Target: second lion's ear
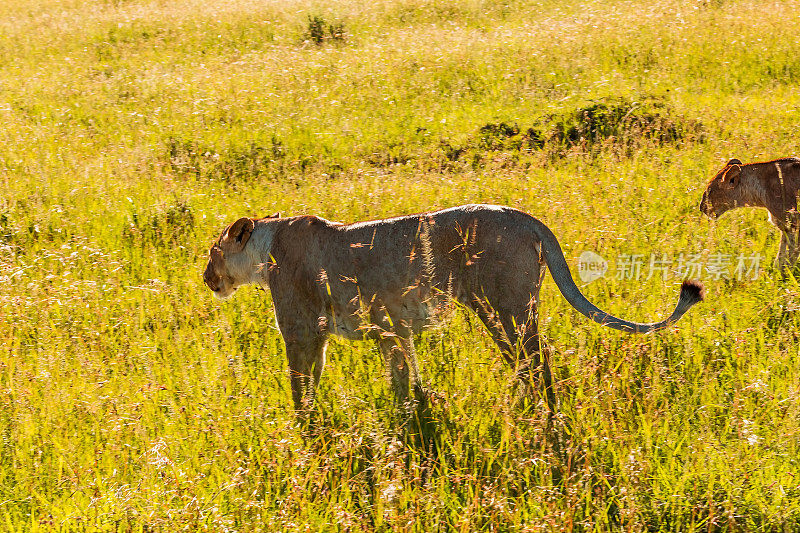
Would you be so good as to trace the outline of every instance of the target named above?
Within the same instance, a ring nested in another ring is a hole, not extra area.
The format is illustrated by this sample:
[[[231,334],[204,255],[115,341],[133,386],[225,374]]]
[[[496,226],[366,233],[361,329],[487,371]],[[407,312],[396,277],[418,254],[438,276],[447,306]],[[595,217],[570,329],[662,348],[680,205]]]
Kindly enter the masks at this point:
[[[279,218],[281,217],[281,213],[280,212],[276,212],[271,215],[270,215],[265,218]]]
[[[735,165],[742,165],[742,162],[739,160],[735,158],[730,160],[729,160],[726,166]]]
[[[223,251],[239,252],[243,250],[254,228],[254,221],[250,218],[243,217],[230,226],[221,240],[221,244],[223,247]]]

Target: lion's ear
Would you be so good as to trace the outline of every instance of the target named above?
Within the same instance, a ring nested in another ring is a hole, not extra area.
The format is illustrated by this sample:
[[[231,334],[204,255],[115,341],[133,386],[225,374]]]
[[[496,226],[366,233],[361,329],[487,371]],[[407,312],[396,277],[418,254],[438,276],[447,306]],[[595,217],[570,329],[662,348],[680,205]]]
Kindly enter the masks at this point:
[[[739,160],[735,158],[730,160],[729,160],[726,166],[735,165],[742,165],[742,162]]]
[[[280,212],[276,212],[271,215],[270,215],[265,218],[279,218],[281,217],[281,213]]]
[[[221,243],[224,247],[224,251],[238,252],[243,250],[254,229],[254,221],[250,218],[243,217],[230,226],[223,237]]]
[[[721,181],[722,185],[727,188],[734,188],[738,185],[741,172],[741,163],[732,163],[722,176]]]

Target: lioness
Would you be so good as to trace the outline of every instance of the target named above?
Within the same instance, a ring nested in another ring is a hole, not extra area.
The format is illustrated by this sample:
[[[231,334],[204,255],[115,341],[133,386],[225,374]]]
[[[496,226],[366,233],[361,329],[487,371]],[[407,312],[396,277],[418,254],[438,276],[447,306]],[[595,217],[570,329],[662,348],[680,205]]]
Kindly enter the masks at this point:
[[[528,366],[543,373],[549,406],[554,407],[548,363],[540,361],[537,310],[541,282],[548,266],[560,291],[572,306],[595,322],[630,333],[645,333],[666,328],[702,299],[702,286],[695,282],[684,282],[675,311],[661,322],[646,324],[626,321],[603,312],[587,300],[575,284],[556,237],[542,222],[517,209],[487,205],[467,205],[433,212],[350,224],[333,223],[315,216],[241,218],[224,230],[212,248],[203,279],[217,298],[228,298],[240,285],[253,284],[270,287],[280,332],[284,338],[289,365],[294,406],[299,412],[313,403],[313,392],[323,370],[327,336],[334,333],[349,339],[373,338],[379,342],[398,402],[414,401],[409,396],[409,368],[418,400],[421,388],[413,351],[412,334],[419,332],[442,306],[454,300],[473,310],[484,323],[509,363],[519,366],[522,378],[527,378]]]
[[[784,158],[771,161],[746,164],[737,159],[731,159],[714,177],[708,184],[700,204],[700,211],[714,220],[729,210],[739,207],[762,207],[768,209],[770,221],[782,231],[780,247],[776,260],[777,265],[782,268],[794,265],[800,255],[800,245],[797,234],[800,230],[800,218],[797,211],[797,198],[800,187],[800,158]]]

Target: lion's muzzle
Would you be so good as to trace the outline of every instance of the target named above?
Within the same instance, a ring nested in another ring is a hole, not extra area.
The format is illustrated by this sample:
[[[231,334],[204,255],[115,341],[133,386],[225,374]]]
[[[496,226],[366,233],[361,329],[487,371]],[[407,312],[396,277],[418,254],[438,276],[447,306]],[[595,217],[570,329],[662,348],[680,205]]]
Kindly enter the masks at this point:
[[[219,284],[218,286],[219,278],[216,276],[214,276],[209,264],[205,270],[203,274],[203,280],[206,286],[211,290],[215,292],[219,289]]]
[[[717,216],[711,204],[708,200],[708,194],[706,190],[703,195],[699,208],[702,213],[713,220],[717,218]]]
[[[214,256],[213,251],[209,260],[203,273],[203,280],[207,287],[214,292],[217,292],[221,287],[222,278],[216,271],[214,267]]]

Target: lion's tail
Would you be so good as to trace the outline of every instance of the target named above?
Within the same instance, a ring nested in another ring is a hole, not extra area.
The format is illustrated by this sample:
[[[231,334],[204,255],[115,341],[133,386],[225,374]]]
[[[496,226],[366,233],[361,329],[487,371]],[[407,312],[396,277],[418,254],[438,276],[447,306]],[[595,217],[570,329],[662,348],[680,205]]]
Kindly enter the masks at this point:
[[[597,323],[619,330],[632,333],[647,333],[663,329],[676,322],[695,304],[703,300],[704,296],[704,288],[700,282],[691,280],[684,281],[681,287],[678,303],[670,316],[662,321],[653,323],[641,323],[624,320],[609,314],[599,309],[586,298],[574,282],[560,245],[556,237],[548,227],[537,219],[531,217],[534,231],[539,237],[542,243],[542,253],[553,278],[561,293],[570,304],[581,313]]]

